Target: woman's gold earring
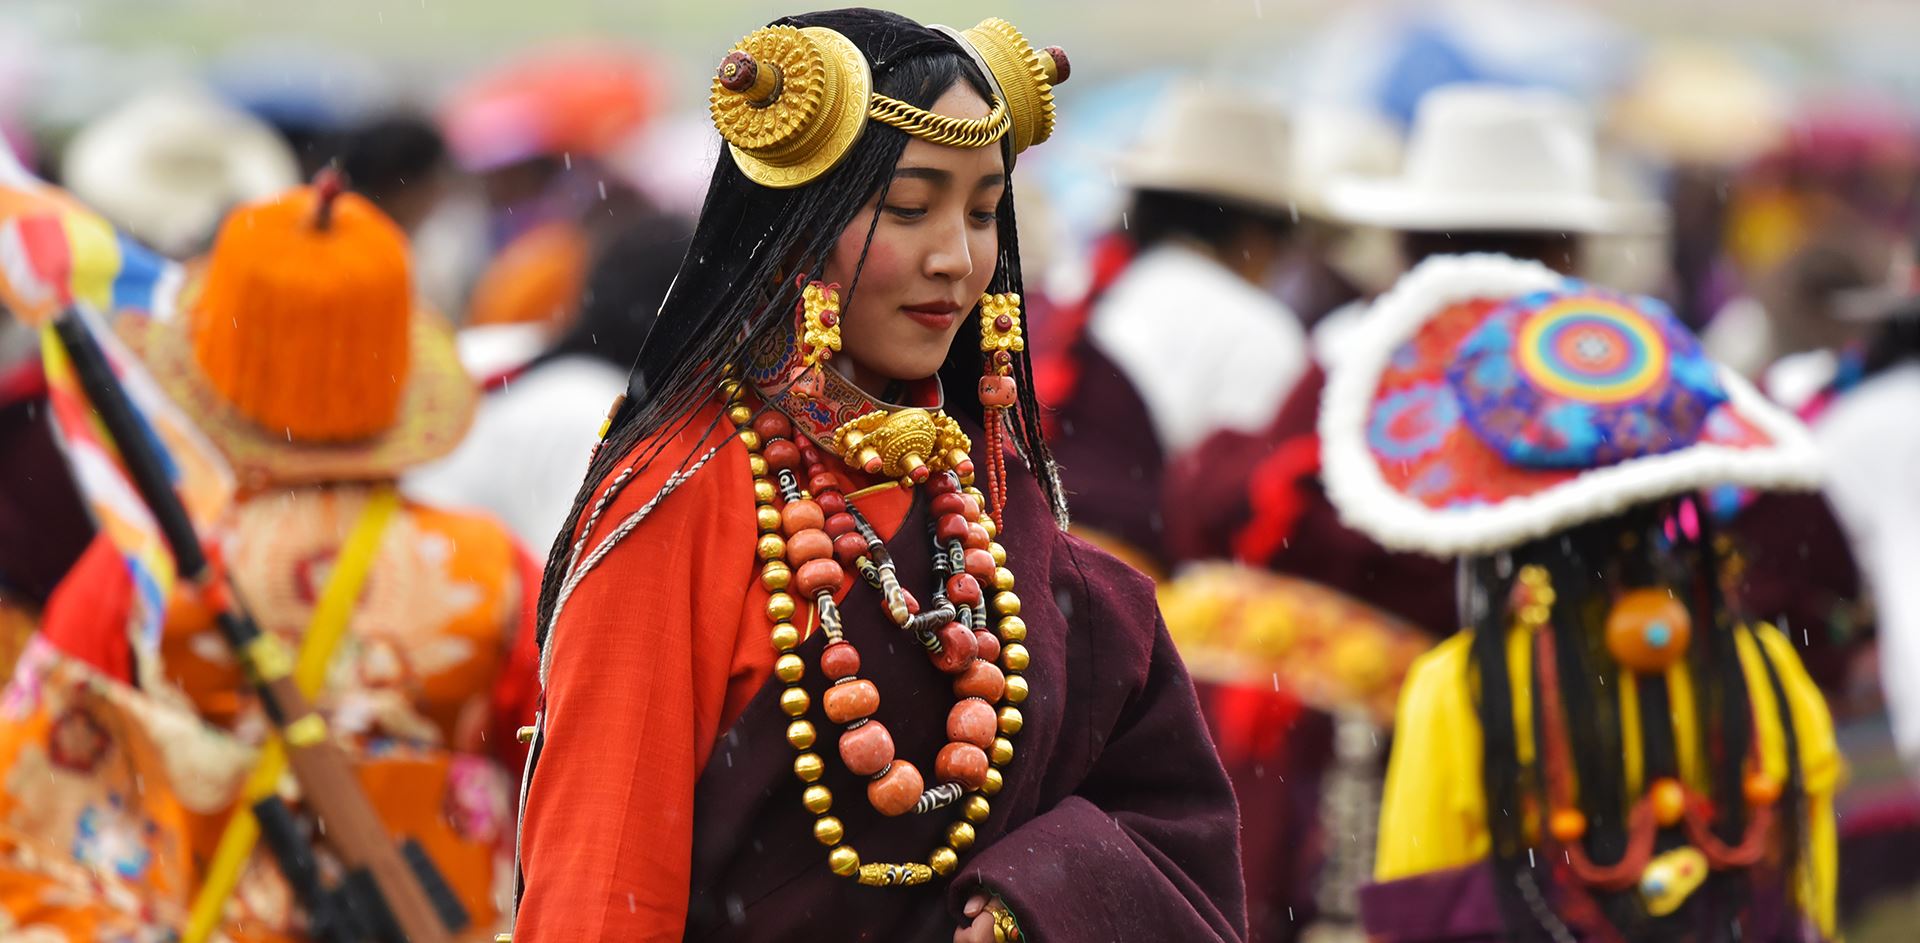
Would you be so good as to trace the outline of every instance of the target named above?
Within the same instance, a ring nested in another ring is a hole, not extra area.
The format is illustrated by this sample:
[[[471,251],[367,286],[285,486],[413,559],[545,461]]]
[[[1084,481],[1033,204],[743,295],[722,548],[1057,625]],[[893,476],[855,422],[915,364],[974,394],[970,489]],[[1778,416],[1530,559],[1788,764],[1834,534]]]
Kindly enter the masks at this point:
[[[797,325],[802,363],[806,368],[793,383],[792,388],[799,396],[812,399],[825,395],[825,381],[822,365],[841,349],[839,286],[835,283],[808,280],[803,275],[796,281],[802,285],[803,294],[796,306]]]
[[[979,305],[983,372],[977,392],[984,411],[988,510],[996,526],[1001,526],[1005,500],[1004,441],[1008,411],[1018,406],[1018,390],[1012,367],[1014,355],[1025,350],[1019,294],[1010,292],[983,294]]]

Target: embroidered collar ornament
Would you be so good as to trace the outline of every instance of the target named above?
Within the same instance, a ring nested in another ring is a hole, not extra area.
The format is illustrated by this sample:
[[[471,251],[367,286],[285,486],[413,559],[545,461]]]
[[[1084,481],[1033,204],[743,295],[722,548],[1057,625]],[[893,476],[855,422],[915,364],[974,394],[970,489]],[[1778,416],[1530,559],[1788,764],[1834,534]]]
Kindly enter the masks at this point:
[[[1036,51],[1010,22],[992,17],[963,32],[941,27],[988,75],[997,92],[986,117],[970,119],[941,115],[874,92],[870,65],[855,43],[830,28],[774,26],[754,31],[736,44],[719,65],[710,94],[710,114],[742,173],[759,185],[780,189],[802,186],[836,166],[854,146],[870,120],[886,124],[918,138],[947,147],[976,148],[992,145],[1011,133],[1013,154],[1049,138],[1054,126],[1053,86],[1067,80],[1071,66],[1059,46]]]
[[[1411,271],[1365,314],[1369,327],[1331,373],[1320,418],[1324,481],[1345,522],[1387,546],[1444,557],[1502,549],[1654,499],[1721,484],[1770,489],[1814,487],[1819,461],[1804,426],[1760,396],[1744,379],[1706,359],[1692,335],[1657,301],[1607,292],[1533,263],[1492,255],[1433,257]]]

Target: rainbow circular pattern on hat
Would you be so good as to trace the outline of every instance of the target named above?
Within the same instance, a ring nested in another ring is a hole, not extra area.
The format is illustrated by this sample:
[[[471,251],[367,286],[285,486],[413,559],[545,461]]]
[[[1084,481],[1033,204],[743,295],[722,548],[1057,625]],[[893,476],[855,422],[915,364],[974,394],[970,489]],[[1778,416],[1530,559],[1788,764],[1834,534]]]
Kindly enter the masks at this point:
[[[1669,358],[1668,342],[1644,314],[1614,299],[1585,294],[1557,299],[1526,315],[1520,328],[1514,353],[1524,376],[1545,391],[1573,401],[1599,405],[1623,403],[1642,396],[1666,378]]]
[[[1712,366],[1693,339],[1666,308],[1654,300],[1616,295],[1572,281],[1564,288],[1518,297],[1487,313],[1481,322],[1464,333],[1446,368],[1448,385],[1459,401],[1461,416],[1473,435],[1516,468],[1590,469],[1686,447],[1698,440],[1709,414],[1726,400]]]

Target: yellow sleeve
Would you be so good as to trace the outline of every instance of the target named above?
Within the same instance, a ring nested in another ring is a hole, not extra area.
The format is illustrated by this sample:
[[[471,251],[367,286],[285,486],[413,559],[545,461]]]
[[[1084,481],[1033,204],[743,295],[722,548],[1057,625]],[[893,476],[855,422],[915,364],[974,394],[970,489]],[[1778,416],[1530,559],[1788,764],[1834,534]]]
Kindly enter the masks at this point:
[[[1768,775],[1783,781],[1787,769],[1784,736],[1773,690],[1753,642],[1757,638],[1777,670],[1794,725],[1807,804],[1808,828],[1797,893],[1801,907],[1814,918],[1823,936],[1836,940],[1837,838],[1832,799],[1845,777],[1845,765],[1836,742],[1832,721],[1823,695],[1812,681],[1788,639],[1772,626],[1761,624],[1750,636],[1739,636],[1740,653],[1756,715],[1764,767]]]
[[[1382,882],[1466,865],[1485,857],[1489,847],[1481,785],[1482,738],[1470,686],[1471,633],[1460,632],[1419,658],[1409,670],[1396,712],[1394,740],[1387,772],[1379,822],[1374,879]]]

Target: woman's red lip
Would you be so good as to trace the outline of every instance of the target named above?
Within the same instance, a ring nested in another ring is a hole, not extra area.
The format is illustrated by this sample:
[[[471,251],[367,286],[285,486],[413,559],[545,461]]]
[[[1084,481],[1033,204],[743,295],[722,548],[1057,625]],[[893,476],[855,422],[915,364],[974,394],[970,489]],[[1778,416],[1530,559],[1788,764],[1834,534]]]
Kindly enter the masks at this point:
[[[905,307],[901,309],[908,318],[932,330],[943,331],[950,327],[957,317],[957,307],[950,307],[939,311],[918,307]]]
[[[933,315],[944,315],[951,314],[959,310],[959,305],[949,301],[942,301],[915,305],[903,306],[903,310],[916,314]]]

